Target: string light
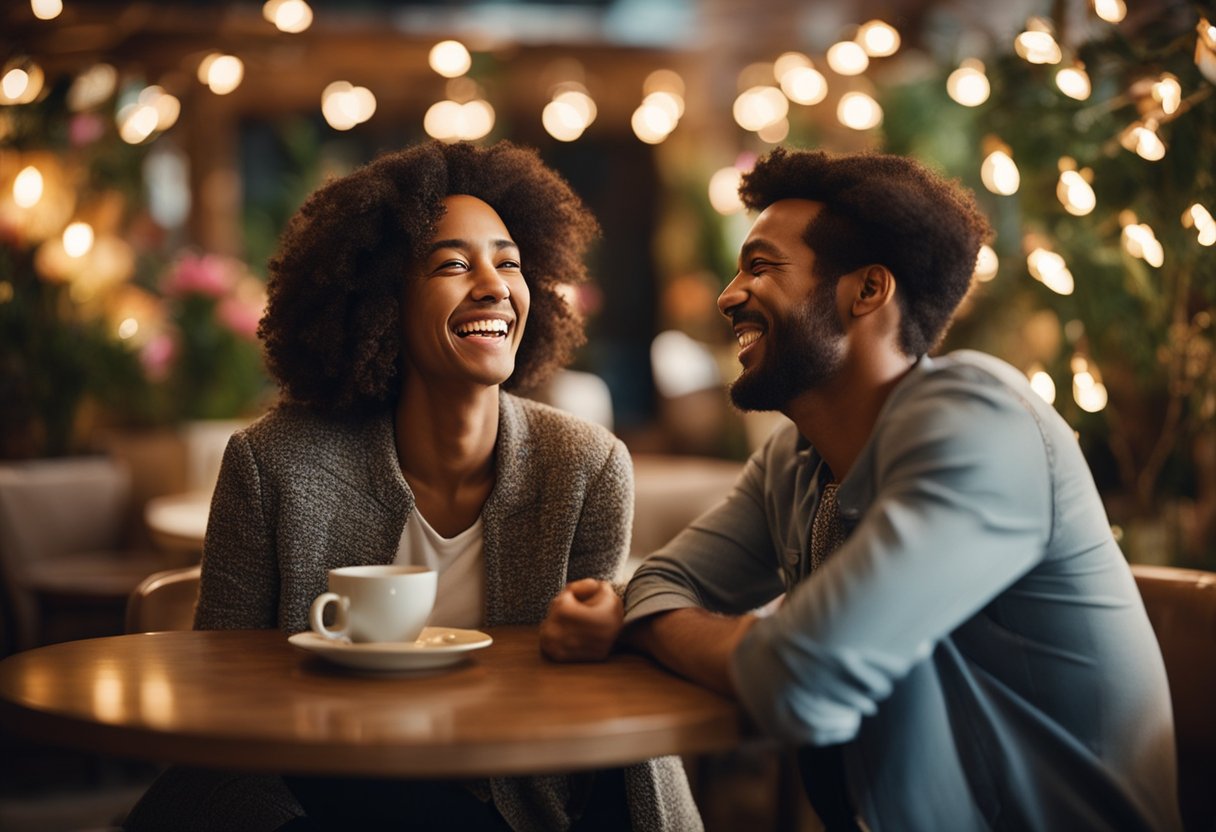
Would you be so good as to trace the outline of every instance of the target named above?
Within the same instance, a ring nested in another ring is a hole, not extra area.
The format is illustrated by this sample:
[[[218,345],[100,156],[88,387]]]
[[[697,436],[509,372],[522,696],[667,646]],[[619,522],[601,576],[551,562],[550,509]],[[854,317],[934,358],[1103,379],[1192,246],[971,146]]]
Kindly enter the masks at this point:
[[[813,66],[813,63],[809,57],[801,52],[792,51],[781,54],[773,63],[773,77],[778,83],[782,83],[785,76],[794,70]]]
[[[1169,115],[1175,113],[1181,105],[1182,89],[1177,77],[1169,73],[1164,73],[1160,79],[1152,85],[1151,92],[1153,98],[1160,106],[1163,113]]]
[[[467,48],[460,42],[453,40],[444,40],[434,45],[429,53],[428,59],[430,67],[437,73],[443,77],[452,78],[458,77],[468,72],[472,64],[472,58]]]
[[[596,118],[597,110],[595,103],[582,86],[571,83],[561,87],[542,112],[542,124],[550,135],[561,141],[575,141]]]
[[[997,276],[999,265],[999,259],[993,249],[988,244],[982,244],[978,252],[973,278],[979,282],[989,282]]]
[[[1212,25],[1206,18],[1201,18],[1196,27],[1197,35],[1194,56],[1194,62],[1201,73],[1210,83],[1216,84],[1216,26]]]
[[[658,69],[651,72],[643,83],[643,96],[656,92],[667,92],[678,98],[682,99],[685,92],[685,85],[680,75],[672,69]]]
[[[711,205],[719,214],[726,215],[734,214],[743,210],[744,206],[738,194],[738,190],[742,180],[742,171],[735,166],[728,166],[720,169],[711,176],[708,187],[708,194]]]
[[[785,140],[789,134],[790,126],[788,119],[784,117],[774,122],[769,124],[757,131],[758,138],[769,144],[776,144]]]
[[[1157,126],[1156,121],[1149,119],[1142,122],[1135,122],[1124,131],[1120,138],[1120,142],[1125,149],[1134,152],[1142,158],[1149,161],[1158,161],[1163,158],[1166,152],[1166,147],[1156,132]]]
[[[1119,220],[1123,228],[1121,237],[1124,249],[1131,256],[1142,259],[1150,265],[1157,268],[1162,267],[1164,260],[1164,251],[1152,228],[1145,223],[1139,223],[1133,212],[1126,210],[1120,213]]]
[[[85,111],[103,103],[113,95],[117,85],[117,72],[113,66],[103,63],[97,63],[76,77],[68,89],[67,102],[69,109],[75,112]]]
[[[43,90],[45,76],[40,66],[28,57],[18,57],[10,60],[4,65],[3,73],[0,77],[0,104],[25,104],[35,101]]]
[[[313,11],[305,0],[269,0],[263,6],[263,15],[265,19],[273,24],[280,31],[292,34],[303,32],[309,28],[313,20]]]
[[[1123,0],[1093,0],[1093,5],[1096,15],[1101,19],[1107,22],[1116,24],[1122,21],[1126,15],[1126,6]]]
[[[462,140],[472,141],[484,137],[492,130],[495,119],[494,111],[487,101],[475,99],[462,104],[452,100],[444,100],[436,103],[429,108],[424,117],[424,129],[427,134],[442,141],[451,142]]]
[[[1182,224],[1184,228],[1195,228],[1197,233],[1198,241],[1202,246],[1211,246],[1216,243],[1216,221],[1206,207],[1199,203],[1194,203],[1182,214]]]
[[[326,86],[322,94],[322,113],[328,124],[336,130],[345,131],[369,120],[375,112],[377,104],[374,94],[365,87],[353,85],[346,81],[335,81]]]
[[[1056,73],[1055,80],[1058,89],[1067,96],[1076,100],[1083,101],[1090,97],[1092,88],[1090,79],[1082,64],[1078,63],[1061,69]]]
[[[218,95],[226,95],[235,90],[243,80],[244,68],[243,62],[235,56],[221,53],[211,53],[203,59],[199,66],[198,77],[201,82],[209,87],[212,92]]]
[[[87,254],[93,247],[95,237],[92,226],[82,221],[77,221],[68,225],[65,229],[62,236],[62,243],[65,253],[72,258],[80,258]]]
[[[882,122],[883,112],[878,102],[868,95],[861,92],[849,92],[842,96],[837,106],[837,118],[841,124],[852,129],[860,131],[867,130],[877,126]]]
[[[1060,175],[1056,190],[1057,197],[1067,212],[1075,216],[1084,216],[1092,212],[1096,205],[1096,198],[1088,177],[1092,177],[1092,172],[1089,168],[1079,171],[1075,168],[1075,160],[1064,156],[1059,163]]]
[[[750,88],[739,95],[733,105],[733,115],[737,124],[744,129],[755,132],[760,130],[785,118],[788,112],[788,99],[779,89],[769,86],[757,86]]]
[[[1020,185],[1020,173],[1017,166],[1011,156],[1008,148],[996,142],[995,148],[990,151],[984,160],[981,167],[981,180],[988,190],[999,195],[1011,195],[1017,192]]]
[[[880,20],[871,20],[861,26],[856,37],[856,41],[870,57],[887,57],[892,55],[900,49],[901,41],[898,31],[888,24]]]
[[[869,57],[864,49],[857,43],[853,41],[843,41],[832,45],[827,51],[826,58],[829,67],[838,74],[848,76],[860,74],[866,70],[869,64]]]
[[[31,8],[34,15],[41,20],[51,20],[56,18],[63,12],[63,5],[61,0],[31,0]]]
[[[1026,372],[1032,390],[1049,404],[1053,404],[1056,397],[1056,387],[1053,380],[1040,363],[1034,363]]]
[[[974,107],[984,103],[990,96],[990,85],[984,70],[984,65],[981,61],[969,58],[962,61],[959,68],[950,74],[947,80],[947,93],[957,103],[970,107]]]
[[[44,190],[44,180],[42,174],[37,167],[31,165],[22,169],[14,180],[12,190],[14,202],[21,208],[31,208],[41,200]]]
[[[1058,64],[1062,58],[1060,47],[1051,33],[1049,24],[1038,18],[1033,18],[1028,22],[1026,31],[1019,34],[1015,40],[1014,47],[1017,54],[1028,62],[1034,64]]]
[[[809,106],[820,103],[827,97],[828,87],[826,79],[823,75],[811,66],[805,66],[796,68],[784,74],[781,79],[781,90],[790,100],[796,103]]]
[[[1028,272],[1037,280],[1041,282],[1049,289],[1061,295],[1071,295],[1075,287],[1075,281],[1062,256],[1055,252],[1041,248],[1034,248],[1027,257]]]
[[[1078,355],[1073,357],[1071,364],[1073,372],[1073,397],[1078,406],[1087,412],[1094,413],[1099,412],[1105,408],[1108,402],[1108,392],[1097,376],[1097,368],[1089,363],[1084,357]]]

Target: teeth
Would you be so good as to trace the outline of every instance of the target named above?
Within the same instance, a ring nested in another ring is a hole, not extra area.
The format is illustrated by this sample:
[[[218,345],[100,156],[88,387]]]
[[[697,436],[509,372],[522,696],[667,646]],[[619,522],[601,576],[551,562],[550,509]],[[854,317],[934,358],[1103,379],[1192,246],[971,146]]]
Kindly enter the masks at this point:
[[[507,322],[499,319],[486,319],[467,322],[456,327],[455,332],[462,337],[475,334],[481,336],[489,336],[506,335],[508,328]]]
[[[749,329],[737,334],[738,341],[741,347],[747,347],[762,337],[763,333],[758,330]]]

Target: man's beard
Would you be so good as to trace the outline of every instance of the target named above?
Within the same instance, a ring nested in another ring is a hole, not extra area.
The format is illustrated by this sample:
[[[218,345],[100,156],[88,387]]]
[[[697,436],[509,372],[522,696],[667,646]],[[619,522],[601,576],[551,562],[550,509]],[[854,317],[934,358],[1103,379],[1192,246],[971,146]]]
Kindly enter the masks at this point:
[[[826,281],[791,314],[777,317],[764,335],[763,355],[759,364],[743,371],[730,388],[730,397],[735,406],[744,411],[781,411],[797,396],[819,385],[836,374],[843,362],[838,343],[844,331],[835,311],[835,282]]]

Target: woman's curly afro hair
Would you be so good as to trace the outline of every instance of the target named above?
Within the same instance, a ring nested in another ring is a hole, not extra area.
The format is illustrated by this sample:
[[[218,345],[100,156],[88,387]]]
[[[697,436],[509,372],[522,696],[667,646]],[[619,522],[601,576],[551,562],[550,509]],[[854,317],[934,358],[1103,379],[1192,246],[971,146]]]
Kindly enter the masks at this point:
[[[935,174],[917,162],[905,157],[873,153],[832,156],[820,151],[791,151],[776,147],[744,177],[739,193],[747,208],[759,211],[782,199],[799,198],[823,203],[825,207],[809,225],[803,238],[815,253],[817,277],[832,280],[869,264],[883,264],[895,275],[901,314],[900,347],[907,355],[919,355],[935,347],[944,335],[951,318],[970,286],[979,249],[992,231],[970,191]]]
[[[268,307],[259,327],[269,367],[287,400],[332,413],[363,413],[392,403],[399,393],[402,287],[435,232],[447,195],[475,195],[495,209],[518,245],[531,298],[528,322],[507,388],[530,390],[567,362],[584,340],[582,324],[555,290],[558,283],[580,283],[588,278],[583,256],[599,230],[596,221],[567,183],[541,161],[536,152],[504,141],[489,147],[429,142],[383,156],[314,192],[286,227],[277,255],[269,262]]]

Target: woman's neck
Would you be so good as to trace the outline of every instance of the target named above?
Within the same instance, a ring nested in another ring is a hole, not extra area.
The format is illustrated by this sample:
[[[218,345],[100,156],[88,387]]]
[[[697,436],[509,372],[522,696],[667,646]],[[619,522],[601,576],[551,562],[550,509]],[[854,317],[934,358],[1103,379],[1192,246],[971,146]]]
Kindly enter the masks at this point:
[[[417,509],[440,534],[452,537],[475,522],[494,484],[494,453],[498,431],[499,391],[497,386],[456,389],[450,386],[406,383],[395,413],[395,434],[398,459],[404,476],[414,493]]]

